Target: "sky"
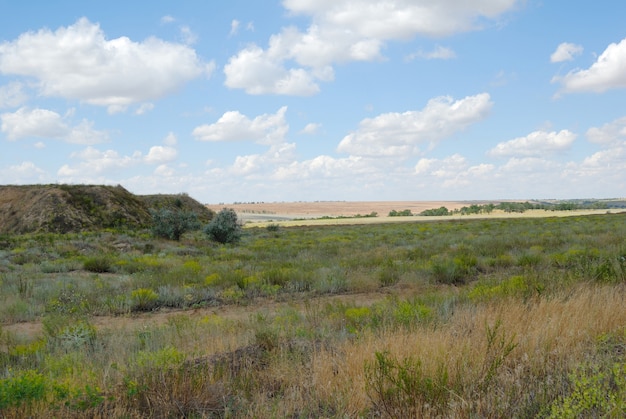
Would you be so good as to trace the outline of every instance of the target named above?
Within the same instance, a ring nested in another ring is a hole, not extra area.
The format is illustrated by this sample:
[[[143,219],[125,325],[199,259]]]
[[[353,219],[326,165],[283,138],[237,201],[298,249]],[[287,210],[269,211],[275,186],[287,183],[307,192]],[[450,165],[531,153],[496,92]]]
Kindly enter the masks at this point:
[[[611,198],[626,196],[626,1],[499,0],[343,0],[117,1],[0,1],[0,184],[118,184],[137,194],[186,193],[203,203],[323,201],[461,200]]]

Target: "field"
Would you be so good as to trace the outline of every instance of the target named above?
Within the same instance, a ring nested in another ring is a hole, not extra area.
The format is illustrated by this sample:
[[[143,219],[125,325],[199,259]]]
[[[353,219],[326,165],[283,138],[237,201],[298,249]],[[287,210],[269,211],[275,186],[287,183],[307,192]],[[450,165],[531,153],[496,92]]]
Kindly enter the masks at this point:
[[[484,217],[388,217],[420,222],[388,222],[378,217],[365,218],[368,224],[316,225],[288,226],[296,218],[333,217],[419,208],[399,203],[334,211],[321,202],[315,214],[302,208],[238,207],[239,213],[287,217],[249,222],[240,244],[216,245],[200,231],[186,233],[180,242],[153,238],[148,230],[106,230],[92,233],[0,235],[0,417],[117,417],[124,418],[185,417],[515,417],[625,417],[626,408],[626,213],[569,213],[567,218],[543,211],[543,216],[504,218],[502,213]]]

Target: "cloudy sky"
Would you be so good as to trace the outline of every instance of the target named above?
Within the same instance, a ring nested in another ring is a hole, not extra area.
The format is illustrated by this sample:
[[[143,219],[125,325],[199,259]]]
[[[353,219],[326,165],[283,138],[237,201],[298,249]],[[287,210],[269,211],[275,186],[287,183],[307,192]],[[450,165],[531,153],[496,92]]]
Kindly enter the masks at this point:
[[[135,193],[187,193],[204,203],[264,201],[603,198],[626,197],[626,3],[614,1],[476,0],[273,0],[102,2],[60,0],[45,2],[0,0],[0,184],[67,183],[120,184]]]

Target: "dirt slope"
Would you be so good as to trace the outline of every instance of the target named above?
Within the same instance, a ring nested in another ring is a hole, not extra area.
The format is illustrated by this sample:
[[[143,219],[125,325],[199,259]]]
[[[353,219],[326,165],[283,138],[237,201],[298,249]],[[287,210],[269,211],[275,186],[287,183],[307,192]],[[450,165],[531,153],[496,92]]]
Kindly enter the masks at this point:
[[[202,205],[186,195],[155,195],[142,197],[132,194],[121,186],[87,185],[28,185],[12,186],[0,186],[0,234],[19,234],[37,232],[67,233],[118,227],[140,228],[148,226],[151,221],[150,208],[175,207],[196,212],[202,220],[210,219],[212,213]]]

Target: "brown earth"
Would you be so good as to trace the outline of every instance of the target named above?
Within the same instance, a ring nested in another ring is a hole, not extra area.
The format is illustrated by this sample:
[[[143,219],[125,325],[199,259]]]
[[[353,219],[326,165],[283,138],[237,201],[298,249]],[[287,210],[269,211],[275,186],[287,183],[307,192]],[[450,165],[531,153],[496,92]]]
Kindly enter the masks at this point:
[[[141,228],[149,226],[152,219],[150,209],[177,207],[181,209],[195,212],[200,220],[205,222],[211,219],[213,213],[204,206],[186,195],[158,195],[140,196],[132,194],[121,186],[87,185],[0,185],[0,234],[18,234],[40,232],[67,233],[118,227]]]
[[[443,206],[451,210],[474,204],[482,204],[488,202],[476,201],[362,201],[357,202],[349,201],[317,201],[315,202],[290,202],[256,203],[218,204],[218,205],[210,204],[206,206],[214,211],[218,211],[225,207],[234,209],[245,220],[256,220],[261,221],[273,217],[277,219],[309,218],[332,217],[344,216],[348,217],[359,215],[365,216],[374,212],[381,216],[387,216],[391,210],[402,211],[407,209],[416,214],[428,209],[439,208]]]

